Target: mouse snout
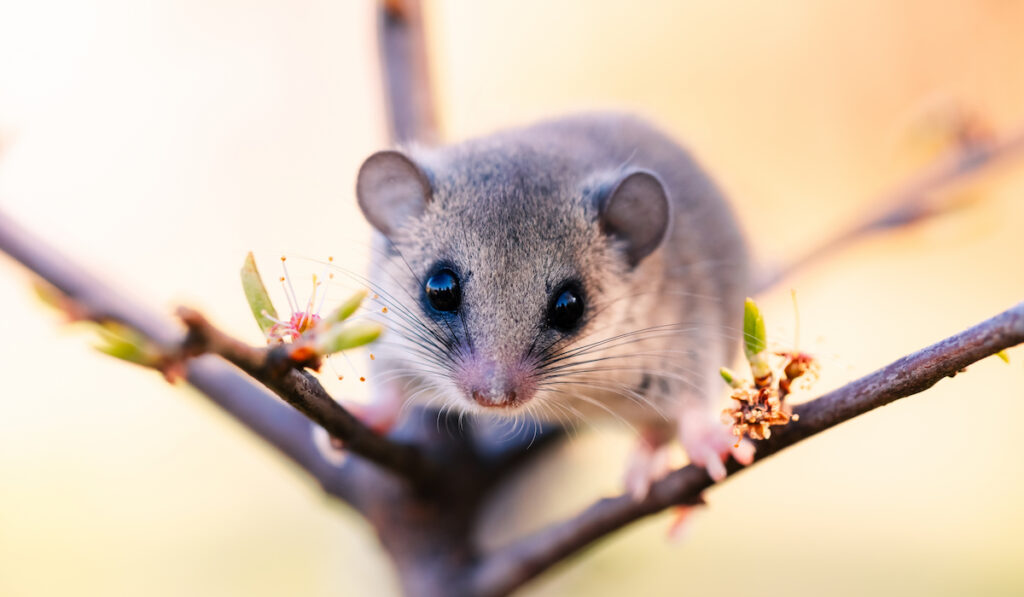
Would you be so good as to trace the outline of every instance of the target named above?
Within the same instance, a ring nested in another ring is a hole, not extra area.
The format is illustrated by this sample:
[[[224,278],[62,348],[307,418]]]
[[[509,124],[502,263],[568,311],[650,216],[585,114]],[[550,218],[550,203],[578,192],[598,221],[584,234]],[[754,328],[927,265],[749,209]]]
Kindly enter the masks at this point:
[[[533,397],[535,390],[532,376],[528,366],[521,362],[502,363],[490,358],[482,358],[474,356],[463,363],[456,380],[467,396],[480,406],[489,409],[506,409],[519,407]]]

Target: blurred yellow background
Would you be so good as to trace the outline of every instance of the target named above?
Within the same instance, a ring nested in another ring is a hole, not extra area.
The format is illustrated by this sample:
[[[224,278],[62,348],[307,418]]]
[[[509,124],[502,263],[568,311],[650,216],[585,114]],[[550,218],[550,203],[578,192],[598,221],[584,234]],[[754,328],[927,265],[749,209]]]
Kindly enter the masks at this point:
[[[0,2],[0,208],[134,295],[166,309],[183,302],[199,307],[228,330],[257,343],[259,336],[243,302],[236,275],[245,251],[254,249],[266,269],[283,253],[362,267],[368,230],[354,206],[353,176],[362,158],[386,142],[369,1],[103,0]],[[1000,132],[1024,122],[1024,4],[1005,0],[941,1],[611,2],[442,0],[428,3],[428,35],[444,133],[450,140],[581,108],[623,107],[652,117],[692,147],[731,195],[760,258],[781,261],[840,227],[880,193],[918,170],[935,154],[914,125],[937,106],[967,105]],[[187,389],[170,387],[156,375],[102,357],[35,302],[21,269],[0,258],[0,595],[393,595],[398,588],[370,530],[257,440]],[[1024,415],[1024,351],[1017,349],[1009,366],[991,358],[931,390],[834,429],[709,492],[709,504],[681,546],[666,542],[667,514],[636,525],[528,587],[528,595],[709,595],[1024,594],[1024,484],[1018,435]],[[1023,300],[1024,160],[960,191],[984,199],[981,204],[901,232],[868,240],[796,277],[761,299],[773,337],[792,342],[791,286],[800,293],[801,347],[821,354],[826,369],[816,391],[836,386]],[[615,490],[630,438],[610,431],[585,434],[536,476],[553,487],[543,514],[549,520]],[[337,395],[360,397],[359,382],[341,382]]]

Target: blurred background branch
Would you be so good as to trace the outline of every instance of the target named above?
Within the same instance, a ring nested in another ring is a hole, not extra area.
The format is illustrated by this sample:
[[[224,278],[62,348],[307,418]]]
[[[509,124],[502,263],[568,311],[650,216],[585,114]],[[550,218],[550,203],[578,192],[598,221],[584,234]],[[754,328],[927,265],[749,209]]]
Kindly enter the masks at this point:
[[[417,0],[382,0],[378,11],[379,41],[379,55],[389,116],[388,126],[392,143],[418,142],[429,143],[438,142],[437,112],[432,90],[421,3]]]
[[[765,264],[761,279],[755,281],[756,288],[767,289],[792,276],[797,272],[830,256],[855,242],[878,232],[911,225],[941,214],[955,207],[947,196],[950,189],[966,183],[986,170],[993,169],[1020,157],[1024,150],[1024,127],[1020,127],[999,138],[970,138],[970,142],[956,145],[950,155],[942,156],[937,163],[899,186],[888,194],[868,202],[871,211],[856,219],[852,225],[831,235],[783,266],[775,268]]]

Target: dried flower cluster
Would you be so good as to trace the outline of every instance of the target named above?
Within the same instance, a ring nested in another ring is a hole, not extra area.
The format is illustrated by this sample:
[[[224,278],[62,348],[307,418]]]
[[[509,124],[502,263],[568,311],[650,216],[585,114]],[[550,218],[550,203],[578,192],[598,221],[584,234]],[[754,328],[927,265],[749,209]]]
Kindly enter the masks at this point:
[[[732,433],[737,437],[737,447],[744,436],[757,440],[770,438],[772,426],[783,425],[798,418],[784,400],[798,385],[806,389],[818,376],[818,362],[809,354],[797,351],[784,351],[772,352],[767,349],[764,321],[754,301],[748,298],[745,305],[744,328],[745,339],[744,348],[746,357],[751,367],[753,382],[741,379],[727,368],[722,368],[720,372],[723,378],[733,389],[730,397],[736,402],[733,406],[724,410],[722,416],[723,422],[730,425]]]

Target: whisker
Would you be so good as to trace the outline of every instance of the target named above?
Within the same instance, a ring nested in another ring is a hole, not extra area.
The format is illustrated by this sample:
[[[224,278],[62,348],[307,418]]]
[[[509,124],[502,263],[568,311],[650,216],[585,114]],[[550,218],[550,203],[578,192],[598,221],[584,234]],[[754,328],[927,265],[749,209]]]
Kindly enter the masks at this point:
[[[445,338],[443,330],[434,324],[435,330],[422,318],[406,306],[388,291],[365,276],[347,268],[328,262],[327,266],[337,271],[367,287],[379,296],[386,298],[390,303],[391,310],[407,322],[433,338],[435,343],[439,342],[450,350],[455,343],[453,338]],[[416,300],[401,282],[391,276],[392,280],[415,302]],[[384,268],[379,268],[382,272],[390,276],[389,272]],[[323,265],[324,262],[317,260],[309,260]]]
[[[557,379],[579,374],[588,373],[615,372],[626,372],[645,373],[653,376],[669,378],[678,381],[695,389],[700,389],[692,381],[670,371],[652,371],[651,369],[643,367],[594,367],[562,372],[554,375],[550,375],[547,379]]]
[[[603,391],[610,391],[623,397],[624,398],[633,402],[639,406],[650,408],[661,418],[668,421],[669,417],[649,398],[637,392],[632,388],[624,384],[613,382],[600,381],[603,385],[597,385],[597,383],[587,383],[592,380],[583,379],[579,381],[555,381],[545,382],[544,387],[557,386],[580,386]],[[573,396],[579,396],[579,394],[574,393]]]

